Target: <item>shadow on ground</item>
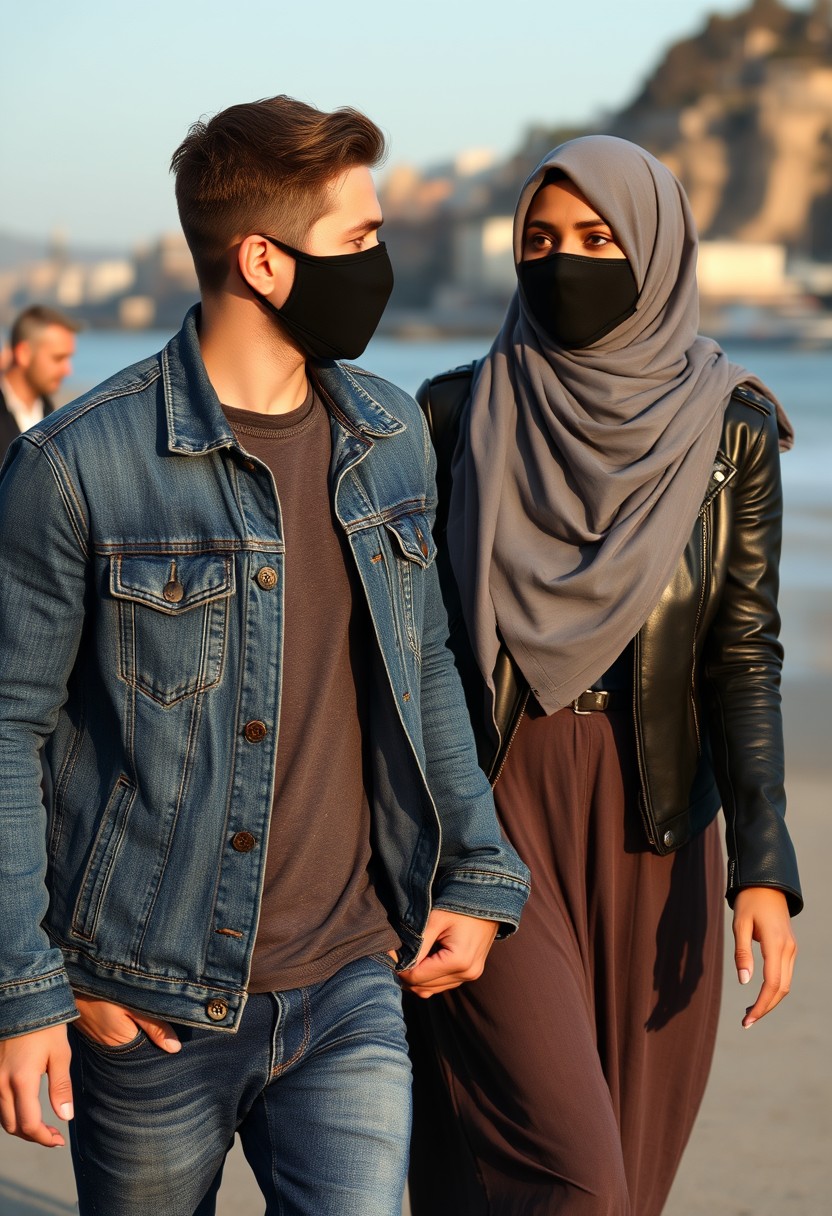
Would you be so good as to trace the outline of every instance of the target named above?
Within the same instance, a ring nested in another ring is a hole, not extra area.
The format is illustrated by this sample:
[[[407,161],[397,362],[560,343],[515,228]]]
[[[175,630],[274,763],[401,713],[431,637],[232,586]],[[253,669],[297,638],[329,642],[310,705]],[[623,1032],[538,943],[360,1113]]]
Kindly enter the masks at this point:
[[[78,1209],[76,1202],[65,1202],[12,1181],[0,1179],[0,1212],[5,1216],[77,1216]]]

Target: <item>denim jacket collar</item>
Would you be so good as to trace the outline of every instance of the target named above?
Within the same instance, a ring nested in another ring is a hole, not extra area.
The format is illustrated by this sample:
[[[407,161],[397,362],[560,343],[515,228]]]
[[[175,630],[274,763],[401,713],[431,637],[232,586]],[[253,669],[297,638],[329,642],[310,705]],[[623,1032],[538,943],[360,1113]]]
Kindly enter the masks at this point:
[[[223,447],[236,446],[236,439],[223,411],[215,390],[208,377],[200,351],[197,327],[201,306],[195,305],[186,315],[181,329],[162,351],[162,374],[168,430],[168,447],[170,451],[188,455],[204,454]],[[405,424],[390,413],[368,392],[363,373],[360,382],[353,367],[332,361],[321,361],[313,364],[314,377],[343,415],[346,425],[364,435],[381,438],[397,434],[406,429]]]

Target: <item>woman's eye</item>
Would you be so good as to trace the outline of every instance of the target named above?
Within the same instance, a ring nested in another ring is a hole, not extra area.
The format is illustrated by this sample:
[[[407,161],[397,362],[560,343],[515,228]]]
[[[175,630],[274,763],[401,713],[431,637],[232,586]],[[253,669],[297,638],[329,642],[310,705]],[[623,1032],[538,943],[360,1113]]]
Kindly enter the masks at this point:
[[[613,242],[610,236],[600,233],[590,233],[586,239],[586,243],[590,248],[601,249]]]
[[[552,239],[550,235],[541,232],[529,234],[527,238],[527,245],[530,250],[535,251],[549,250],[552,245]]]

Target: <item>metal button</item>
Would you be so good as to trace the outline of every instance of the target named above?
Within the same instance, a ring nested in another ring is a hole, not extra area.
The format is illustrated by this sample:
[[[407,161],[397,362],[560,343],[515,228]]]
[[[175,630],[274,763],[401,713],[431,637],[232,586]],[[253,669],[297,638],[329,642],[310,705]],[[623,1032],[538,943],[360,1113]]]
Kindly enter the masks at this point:
[[[266,736],[268,732],[268,728],[264,722],[260,720],[252,720],[245,724],[243,732],[245,739],[251,743],[257,743],[263,740]]]
[[[669,830],[664,833],[663,842],[665,846],[670,847],[674,842],[674,837],[672,831]]]
[[[179,603],[182,599],[184,595],[184,589],[182,585],[178,580],[175,579],[168,582],[163,589],[162,594],[166,601],[173,603]]]
[[[261,588],[268,591],[272,590],[277,585],[278,577],[276,570],[272,567],[268,566],[264,566],[257,572],[256,581]]]
[[[247,831],[239,831],[233,837],[231,843],[234,850],[242,853],[246,853],[252,850],[256,844],[256,839],[254,835]]]
[[[225,1019],[228,1013],[228,1006],[224,1001],[217,999],[211,999],[206,1006],[206,1011],[209,1018],[214,1021],[221,1021]]]

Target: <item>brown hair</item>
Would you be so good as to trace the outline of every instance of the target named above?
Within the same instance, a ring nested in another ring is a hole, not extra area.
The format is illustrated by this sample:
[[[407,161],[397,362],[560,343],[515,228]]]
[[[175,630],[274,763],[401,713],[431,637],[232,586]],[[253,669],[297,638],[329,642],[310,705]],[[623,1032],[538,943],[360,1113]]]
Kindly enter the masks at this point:
[[[171,159],[171,169],[176,179],[176,196],[180,219],[202,289],[221,288],[229,269],[228,251],[236,239],[258,232],[276,236],[288,244],[299,245],[313,223],[328,212],[331,182],[349,168],[360,165],[376,166],[386,153],[384,134],[368,117],[349,107],[326,113],[286,95],[230,107],[206,121],[195,122]]]
[[[38,337],[43,330],[50,326],[59,326],[73,333],[80,332],[81,324],[55,309],[44,305],[34,305],[27,308],[17,316],[13,323],[10,334],[10,346],[12,350],[21,342],[30,341]]]

